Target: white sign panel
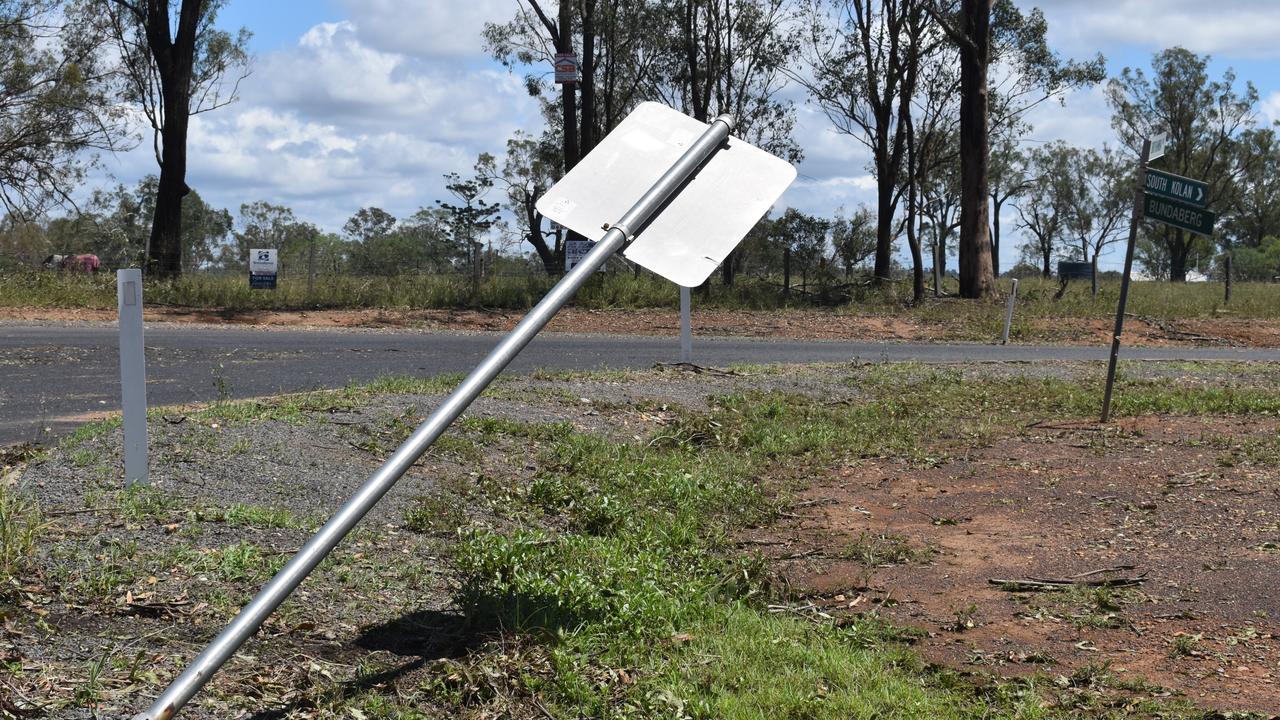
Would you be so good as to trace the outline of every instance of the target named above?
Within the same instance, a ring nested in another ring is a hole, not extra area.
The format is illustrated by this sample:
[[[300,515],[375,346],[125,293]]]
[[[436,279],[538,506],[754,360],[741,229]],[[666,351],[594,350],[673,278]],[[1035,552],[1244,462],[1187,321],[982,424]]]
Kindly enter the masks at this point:
[[[680,285],[691,288],[703,282],[778,199],[796,176],[795,168],[785,161],[732,136],[647,226],[636,230],[635,240],[624,252],[627,258]],[[536,203],[541,214],[589,238],[599,240],[707,129],[707,125],[658,103],[643,103]]]
[[[554,60],[555,82],[560,84],[571,83],[575,83],[579,81],[579,67],[576,53],[557,53]]]
[[[570,271],[579,263],[583,260],[594,246],[596,242],[588,240],[566,240],[564,248],[565,268],[566,273]],[[596,272],[603,272],[605,267],[601,266]]]
[[[1163,156],[1166,152],[1168,138],[1167,133],[1161,132],[1151,139],[1148,161],[1152,161]]]
[[[276,285],[278,269],[278,258],[276,249],[249,249],[250,288],[275,289]]]

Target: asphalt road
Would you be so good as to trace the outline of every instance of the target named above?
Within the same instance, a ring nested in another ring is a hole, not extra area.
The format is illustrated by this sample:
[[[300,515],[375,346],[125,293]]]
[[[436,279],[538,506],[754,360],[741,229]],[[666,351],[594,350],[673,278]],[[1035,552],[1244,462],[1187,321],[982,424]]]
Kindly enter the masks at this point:
[[[386,375],[427,375],[469,371],[503,337],[496,333],[467,334],[361,330],[333,331],[228,328],[219,326],[160,326],[146,328],[148,404],[154,406],[213,401],[224,395],[237,398],[341,386]],[[115,326],[28,326],[0,325],[0,446],[26,441],[45,441],[100,413],[120,410],[117,338]],[[1108,348],[1083,346],[1003,346],[971,344],[924,344],[717,338],[695,338],[693,360],[700,365],[719,366],[742,363],[883,361],[980,362],[1064,360],[1106,360]],[[538,368],[569,369],[642,368],[679,359],[677,338],[546,334],[535,339],[509,368],[522,373]],[[1197,360],[1280,360],[1280,351],[1224,348],[1128,348],[1121,354],[1124,359]]]

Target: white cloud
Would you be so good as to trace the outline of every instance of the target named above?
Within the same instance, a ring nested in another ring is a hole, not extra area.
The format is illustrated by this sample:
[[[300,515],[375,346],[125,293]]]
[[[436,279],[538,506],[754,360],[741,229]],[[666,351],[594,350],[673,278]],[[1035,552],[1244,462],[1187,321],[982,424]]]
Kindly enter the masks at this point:
[[[485,22],[504,22],[515,16],[518,6],[511,0],[467,0],[463,2],[432,0],[343,0],[342,5],[360,33],[362,40],[372,47],[409,56],[438,58],[477,55],[482,51],[481,33]]]
[[[1261,102],[1260,109],[1261,120],[1260,125],[1280,122],[1280,90],[1272,93]]]
[[[1055,43],[1071,53],[1106,51],[1109,47],[1138,45],[1148,50],[1157,50],[1178,45],[1199,53],[1228,54],[1239,57],[1270,58],[1280,57],[1280,48],[1274,40],[1280,36],[1280,15],[1273,0],[1234,0],[1230,2],[1206,3],[1201,0],[1040,0],[1034,4],[1044,9]]]
[[[444,197],[442,174],[469,171],[479,152],[501,153],[507,139],[518,127],[537,133],[543,120],[518,79],[488,64],[470,68],[458,61],[415,57],[369,45],[354,21],[319,24],[304,34],[296,46],[258,58],[254,74],[242,83],[239,103],[193,118],[188,144],[189,182],[209,203],[236,211],[242,203],[263,200],[292,207],[299,216],[334,231],[361,206],[378,205],[401,218]],[[155,171],[148,144],[107,164],[126,184]]]

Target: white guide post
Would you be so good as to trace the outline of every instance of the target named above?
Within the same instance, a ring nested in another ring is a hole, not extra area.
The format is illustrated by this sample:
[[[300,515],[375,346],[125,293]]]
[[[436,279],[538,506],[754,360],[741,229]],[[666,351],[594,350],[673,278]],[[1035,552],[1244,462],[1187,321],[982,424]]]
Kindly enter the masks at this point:
[[[680,285],[680,363],[691,363],[692,350],[691,333],[691,289]]]
[[[142,276],[139,268],[117,270],[117,286],[119,321],[119,350],[124,440],[124,469],[126,485],[146,484],[148,480],[146,400],[142,289]]]
[[[1012,281],[1012,287],[1008,298],[1004,325],[1001,342],[1002,345],[1007,344],[1009,337],[1011,324],[1017,292],[1018,284],[1019,280],[1015,277]]]

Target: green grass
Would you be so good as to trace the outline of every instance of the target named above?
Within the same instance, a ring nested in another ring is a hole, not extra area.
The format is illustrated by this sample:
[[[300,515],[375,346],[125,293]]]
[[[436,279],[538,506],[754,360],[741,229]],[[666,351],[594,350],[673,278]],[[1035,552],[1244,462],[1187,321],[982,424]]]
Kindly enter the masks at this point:
[[[305,279],[283,278],[275,291],[250,290],[243,276],[194,275],[167,282],[148,282],[144,291],[147,304],[230,311],[347,308],[417,309],[475,307],[520,310],[532,307],[554,283],[541,275],[492,277],[484,282],[476,296],[471,294],[468,279],[451,276],[402,275],[393,277],[338,275],[319,278],[308,296]],[[1280,318],[1280,284],[1236,282],[1230,306],[1224,305],[1221,283],[1174,283],[1145,281],[1132,283],[1129,312],[1164,319],[1214,318],[1224,314],[1236,318]],[[879,288],[859,286],[850,304],[836,308],[835,314],[896,315],[926,323],[952,325],[957,333],[988,339],[1001,329],[1004,305],[1002,301],[979,303],[927,297],[918,306],[910,307],[910,281],[898,281]],[[115,309],[114,276],[25,271],[0,276],[0,306]],[[1030,334],[1029,320],[1072,318],[1113,318],[1119,289],[1119,280],[1102,280],[1097,298],[1090,294],[1088,283],[1074,282],[1061,299],[1053,300],[1059,286],[1053,279],[1030,278],[1020,281],[1014,337]],[[677,308],[678,294],[670,283],[650,274],[609,273],[595,277],[574,297],[575,306],[592,309]],[[760,279],[741,275],[731,288],[713,280],[708,291],[696,294],[695,306],[747,310],[777,310],[815,306],[801,293],[782,298],[779,278]],[[1002,277],[997,284],[1007,292],[1011,281]],[[946,289],[954,294],[954,282]]]
[[[5,597],[15,584],[21,582],[22,576],[30,567],[36,545],[47,525],[37,503],[29,497],[13,488],[0,484],[0,598]]]

